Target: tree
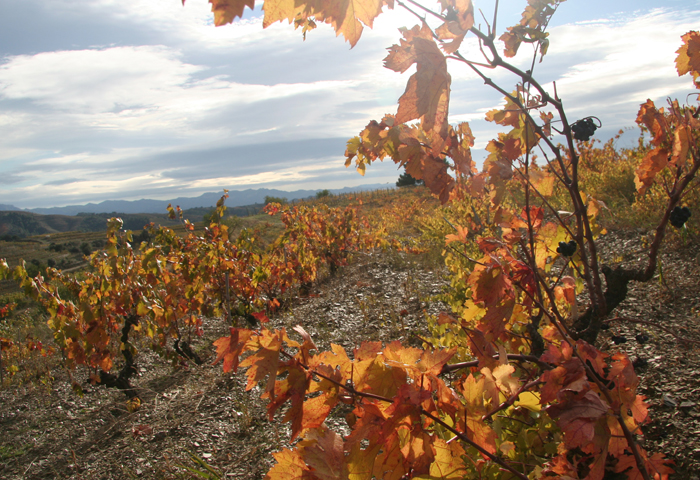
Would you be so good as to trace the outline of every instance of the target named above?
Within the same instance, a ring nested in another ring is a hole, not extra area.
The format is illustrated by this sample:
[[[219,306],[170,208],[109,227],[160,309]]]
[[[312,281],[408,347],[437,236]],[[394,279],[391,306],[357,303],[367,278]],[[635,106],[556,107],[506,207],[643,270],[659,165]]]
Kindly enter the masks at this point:
[[[264,204],[267,205],[273,203],[278,203],[284,205],[288,203],[288,201],[286,198],[280,197],[269,196],[265,196],[264,200]]]
[[[417,180],[408,173],[404,171],[404,173],[400,175],[396,183],[397,187],[409,186],[413,186],[422,184],[422,181]]]

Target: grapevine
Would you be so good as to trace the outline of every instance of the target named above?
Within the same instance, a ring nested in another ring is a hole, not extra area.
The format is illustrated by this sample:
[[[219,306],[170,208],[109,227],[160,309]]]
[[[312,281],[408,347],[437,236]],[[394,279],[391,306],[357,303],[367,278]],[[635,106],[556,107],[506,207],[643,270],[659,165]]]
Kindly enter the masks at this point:
[[[630,479],[663,480],[672,472],[669,461],[658,453],[648,453],[638,442],[642,427],[651,420],[632,361],[623,353],[603,353],[594,346],[610,312],[625,299],[628,282],[651,280],[668,224],[681,228],[691,212],[679,205],[700,167],[697,109],[671,101],[666,111],[649,100],[641,105],[636,121],[649,135],[649,149],[635,167],[636,196],[663,187],[664,209],[643,263],[634,269],[602,265],[597,244],[604,202],[582,191],[579,167],[596,127],[591,117],[570,124],[561,98],[509,61],[525,42],[535,47],[531,64],[548,53],[548,22],[561,3],[557,0],[530,0],[521,20],[497,38],[497,6],[485,30],[475,27],[472,1],[447,1],[432,9],[413,1],[396,3],[420,19],[418,26],[401,29],[401,43],[391,46],[384,66],[401,73],[416,65],[395,113],[371,122],[347,144],[346,162],[363,174],[374,161],[392,159],[444,203],[457,205],[445,242],[447,266],[453,274],[452,311],[434,319],[434,337],[419,348],[365,341],[349,352],[336,344],[322,352],[300,325],[292,330],[267,328],[268,316],[282,295],[302,290],[326,270],[333,275],[356,250],[374,247],[418,248],[388,237],[388,231],[365,235],[373,222],[359,217],[354,209],[269,205],[268,214],[280,214],[286,229],[278,241],[262,248],[248,235],[233,239],[221,221],[226,195],[218,202],[216,218],[200,236],[182,219],[189,232],[182,237],[163,227],[151,226],[151,240],[136,250],[118,218],[109,222],[107,249],[90,257],[91,269],[82,282],[54,270],[32,279],[21,266],[12,271],[0,262],[0,278],[12,275],[49,311],[51,325],[70,368],[85,366],[93,371],[92,382],[118,385],[138,405],[137,389],[129,383],[138,357],[132,339],[140,335],[167,359],[176,353],[197,360],[183,347],[199,334],[206,316],[223,315],[231,321],[229,334],[214,342],[224,373],[246,368],[247,390],[260,388],[271,420],[278,414],[290,425],[293,448],[280,451],[266,478],[351,479],[560,478],[600,480],[617,473]],[[485,116],[506,130],[487,143],[488,157],[479,171],[470,153],[475,140],[468,123],[448,123],[451,80],[447,63],[464,65],[504,97],[504,105]],[[354,46],[388,2],[358,5],[321,0],[312,4],[278,2],[265,10],[264,26],[284,19],[307,32],[326,22]],[[678,73],[700,77],[696,67],[700,33],[684,34],[676,61]],[[230,22],[255,2],[211,0],[217,26]],[[353,409],[346,417],[350,433],[343,437],[324,423],[341,403]],[[503,88],[486,75],[492,69],[505,70],[520,79],[513,90]],[[467,59],[458,50],[468,34],[477,38],[483,58]],[[78,301],[67,301],[59,295],[57,284],[69,288]],[[552,122],[560,122],[563,146],[557,143]],[[615,344],[627,341],[626,336],[613,336]],[[425,228],[439,231],[432,221]]]

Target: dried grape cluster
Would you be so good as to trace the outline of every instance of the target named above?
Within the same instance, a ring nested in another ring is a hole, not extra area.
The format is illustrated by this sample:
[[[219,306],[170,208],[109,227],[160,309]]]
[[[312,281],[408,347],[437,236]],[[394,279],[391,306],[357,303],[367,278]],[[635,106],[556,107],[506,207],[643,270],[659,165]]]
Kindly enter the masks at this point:
[[[567,257],[572,257],[576,251],[577,247],[577,243],[573,240],[568,241],[570,242],[559,242],[558,247],[556,251],[560,254]]]
[[[571,125],[571,129],[574,135],[573,135],[576,140],[583,141],[588,141],[598,128],[593,121],[592,118],[588,117],[577,121]]]
[[[680,207],[676,206],[671,213],[670,218],[670,222],[674,227],[678,228],[682,228],[683,226],[690,217],[691,213],[688,207]]]

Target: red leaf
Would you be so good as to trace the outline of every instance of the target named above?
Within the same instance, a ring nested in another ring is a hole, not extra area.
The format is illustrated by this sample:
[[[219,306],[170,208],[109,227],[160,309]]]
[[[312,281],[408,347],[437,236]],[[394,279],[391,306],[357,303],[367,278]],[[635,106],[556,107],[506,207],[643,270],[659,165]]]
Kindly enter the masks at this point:
[[[230,337],[221,337],[213,343],[217,348],[217,357],[213,363],[215,364],[224,359],[223,370],[226,373],[232,370],[236,372],[239,365],[239,358],[248,339],[250,338],[252,331],[244,329],[230,328]]]

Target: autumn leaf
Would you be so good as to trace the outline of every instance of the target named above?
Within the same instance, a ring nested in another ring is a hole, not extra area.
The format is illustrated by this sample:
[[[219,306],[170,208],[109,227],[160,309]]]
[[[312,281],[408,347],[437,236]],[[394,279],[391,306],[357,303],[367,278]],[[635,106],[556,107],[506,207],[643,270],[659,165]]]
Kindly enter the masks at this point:
[[[518,25],[512,27],[508,27],[507,31],[499,39],[505,43],[504,55],[507,57],[514,57],[517,53],[518,49],[522,42],[532,43],[539,42],[541,55],[545,55],[548,45],[548,33],[544,31],[548,23],[548,19],[554,13],[556,4],[561,0],[528,0],[528,5],[523,12],[521,20]]]
[[[638,168],[635,171],[635,185],[639,194],[643,194],[651,185],[652,187],[656,175],[668,165],[669,151],[663,148],[656,148],[646,154]]]
[[[342,437],[335,432],[324,426],[316,429],[311,430],[300,444],[302,451],[303,460],[313,473],[313,475],[321,480],[339,480],[348,478],[348,474],[347,467],[345,463],[344,444]]]
[[[445,240],[446,245],[452,242],[456,241],[462,243],[467,243],[468,239],[467,238],[469,232],[468,228],[457,225],[455,226],[456,234],[450,234],[446,235]]]
[[[275,379],[278,373],[280,350],[282,345],[281,334],[274,333],[264,329],[260,334],[251,338],[249,342],[248,349],[257,349],[255,352],[243,360],[239,365],[243,367],[250,367],[246,373],[248,378],[246,387],[246,391],[250,390],[260,382],[264,378],[268,375],[268,382],[265,390],[268,395],[274,392]]]
[[[319,2],[311,1],[304,3],[291,0],[266,0],[263,4],[264,15],[263,27],[266,28],[273,23],[286,20],[290,23],[294,23],[306,25],[309,18],[313,17],[316,22],[321,21],[332,26],[337,35],[342,35],[354,47],[361,36],[363,29],[363,24],[372,28],[374,19],[382,12],[383,5],[387,5],[393,10],[393,0],[336,0],[325,2]]]
[[[497,109],[491,110],[486,113],[485,119],[490,122],[494,122],[500,125],[505,126],[518,127],[520,123],[521,107],[512,101],[511,96],[521,99],[518,92],[512,92],[510,96],[505,97],[506,105],[503,109]]]
[[[678,55],[676,59],[676,66],[679,76],[689,73],[692,75],[697,86],[697,80],[700,75],[700,34],[696,31],[690,31],[681,37],[683,44],[676,52]]]
[[[268,405],[268,416],[271,422],[275,413],[280,406],[290,400],[290,405],[285,414],[283,419],[290,422],[292,431],[291,440],[293,440],[301,433],[302,429],[307,428],[304,423],[304,402],[310,381],[310,374],[306,372],[303,368],[297,365],[292,365],[287,367],[288,373],[287,377],[274,383],[274,394],[273,398]]]
[[[309,469],[298,451],[285,448],[279,452],[271,453],[277,462],[268,472],[265,477],[265,480],[310,480],[314,477],[310,474]]]
[[[672,462],[664,458],[663,454],[657,453],[649,457],[644,450],[638,447],[644,461],[644,465],[648,472],[654,480],[667,480],[669,474],[674,473],[672,469],[668,466]],[[644,478],[638,467],[635,459],[633,455],[630,454],[620,457],[614,471],[619,472],[625,472],[628,480],[643,480]]]
[[[447,21],[435,30],[435,32],[442,43],[442,49],[448,54],[453,54],[458,50],[467,33],[472,27],[474,23],[474,8],[471,0],[443,0],[441,4],[443,12],[446,12]],[[453,40],[450,42],[444,42],[447,40]]]
[[[655,146],[659,146],[662,142],[666,140],[668,125],[663,112],[663,108],[659,109],[656,108],[652,100],[648,99],[645,103],[641,105],[637,116],[636,123],[644,126],[648,129],[652,136],[652,142]]]
[[[555,418],[559,427],[564,431],[569,447],[587,446],[593,439],[595,435],[595,425],[598,419],[604,416],[610,408],[595,392],[589,390],[583,394],[575,394],[570,392],[556,404],[548,406],[546,410],[550,417]]]
[[[452,442],[448,444],[446,441],[440,438],[433,439],[433,447],[435,451],[435,458],[433,462],[430,466],[429,475],[421,475],[413,478],[420,480],[460,480],[467,477],[467,472],[463,459],[466,454],[459,442]]]
[[[513,291],[513,287],[511,282],[498,264],[490,263],[484,263],[475,266],[469,278],[469,283],[472,287],[473,294],[472,298],[474,302],[483,302],[485,307],[495,306],[504,298],[512,295]],[[485,257],[482,260],[490,261],[490,257]]]
[[[254,7],[255,0],[209,0],[212,6],[211,10],[214,14],[214,22],[216,26],[221,26],[230,23],[232,23],[235,18],[242,18],[244,9],[247,5],[252,11]],[[186,0],[182,0],[183,6]]]
[[[217,349],[217,357],[213,363],[214,365],[224,359],[223,368],[224,374],[232,370],[236,373],[239,363],[239,358],[243,350],[245,344],[252,334],[251,330],[231,328],[229,337],[222,337],[215,341],[214,345]]]
[[[677,127],[674,136],[672,155],[669,164],[675,166],[682,167],[684,164],[689,151],[689,140],[692,136],[689,126],[682,125]]]
[[[554,293],[557,300],[563,300],[572,305],[576,305],[575,282],[575,278],[568,276],[564,276],[561,280],[563,285],[555,287]]]
[[[424,24],[423,28],[419,30],[417,26],[410,30],[403,29],[404,38],[400,46],[394,45],[389,49],[390,53],[384,60],[385,67],[398,72],[403,72],[415,63],[417,67],[416,72],[410,77],[404,94],[400,97],[396,121],[400,123],[404,123],[417,119],[422,119],[422,129],[426,132],[435,131],[442,139],[447,136],[448,124],[447,119],[451,78],[447,71],[446,59],[433,39],[428,27]]]

